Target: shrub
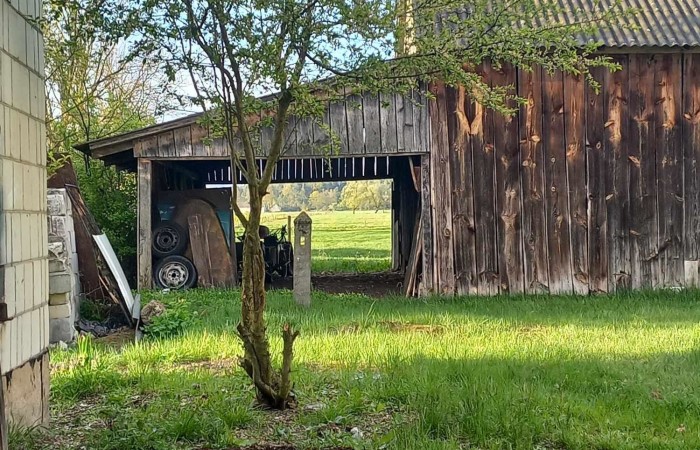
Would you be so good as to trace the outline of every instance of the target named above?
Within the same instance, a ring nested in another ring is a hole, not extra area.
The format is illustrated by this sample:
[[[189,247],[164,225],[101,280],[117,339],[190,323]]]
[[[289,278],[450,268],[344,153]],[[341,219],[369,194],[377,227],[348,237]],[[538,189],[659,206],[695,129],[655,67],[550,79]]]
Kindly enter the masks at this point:
[[[151,319],[149,324],[145,328],[145,332],[150,336],[157,339],[161,339],[171,337],[182,333],[185,329],[189,327],[195,318],[195,315],[183,299],[167,304],[167,309],[161,315],[155,316]]]

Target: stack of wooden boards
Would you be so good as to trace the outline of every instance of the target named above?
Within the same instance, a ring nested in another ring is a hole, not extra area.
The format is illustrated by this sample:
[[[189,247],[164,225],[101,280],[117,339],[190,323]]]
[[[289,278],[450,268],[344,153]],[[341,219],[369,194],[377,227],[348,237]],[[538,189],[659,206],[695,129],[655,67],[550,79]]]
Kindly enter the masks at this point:
[[[405,269],[404,284],[404,294],[408,297],[413,297],[421,295],[421,285],[420,280],[422,269],[423,245],[423,220],[419,207],[418,220],[416,220],[412,235],[412,241],[411,250],[408,263]],[[415,191],[421,193],[421,170],[420,166],[417,167],[409,163],[409,170]]]
[[[197,273],[197,286],[202,288],[217,287],[231,287],[235,284],[236,276],[235,253],[235,246],[229,247],[223,228],[213,205],[203,199],[195,198],[190,198],[181,202],[176,208],[172,220],[189,232],[188,247],[184,256],[191,260],[195,266]],[[232,233],[231,240],[235,239]]]

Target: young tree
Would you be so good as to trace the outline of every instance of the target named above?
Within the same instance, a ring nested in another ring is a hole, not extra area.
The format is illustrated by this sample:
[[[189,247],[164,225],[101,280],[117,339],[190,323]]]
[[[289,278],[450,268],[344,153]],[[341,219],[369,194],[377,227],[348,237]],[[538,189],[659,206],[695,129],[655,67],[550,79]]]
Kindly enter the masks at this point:
[[[275,408],[286,408],[292,401],[290,375],[293,343],[298,333],[284,326],[282,368],[278,373],[272,366],[265,321],[264,264],[258,237],[263,198],[268,191],[275,165],[285,150],[285,135],[290,115],[320,118],[328,100],[359,91],[407,92],[439,79],[449,85],[462,85],[485,105],[508,113],[513,96],[510,87],[490,86],[470,69],[487,60],[496,65],[508,63],[525,67],[537,64],[549,70],[557,69],[578,73],[590,80],[590,66],[614,67],[609,60],[593,55],[596,44],[581,45],[575,37],[590,33],[601,20],[610,20],[619,11],[608,9],[565,24],[557,19],[563,8],[553,0],[313,0],[135,0],[129,3],[133,10],[124,23],[116,25],[119,30],[137,30],[134,40],[140,55],[159,60],[173,80],[183,73],[190,77],[194,94],[189,100],[206,110],[205,120],[211,129],[226,139],[231,151],[231,166],[242,173],[247,182],[251,209],[246,216],[236,204],[237,192],[233,189],[232,209],[247,231],[243,251],[240,336],[245,350],[242,365],[255,384],[258,400]],[[259,153],[257,131],[264,125],[275,130],[268,148],[263,149],[268,164],[259,172],[255,158]],[[118,19],[122,10],[106,11]],[[235,142],[241,142],[243,151],[237,152]],[[275,95],[259,99],[265,92]]]
[[[127,60],[128,49],[121,41],[121,37],[110,34],[109,25],[101,15],[102,0],[45,0],[43,4],[44,12],[41,24],[45,39],[47,159],[49,177],[71,158],[86,203],[101,229],[108,235],[127,274],[134,275],[136,259],[136,180],[133,174],[123,173],[96,160],[82,164],[82,156],[71,148],[75,144],[144,127],[155,123],[155,115],[168,104],[159,85],[164,78],[159,73],[160,67],[145,60]]]
[[[363,209],[364,196],[358,182],[348,182],[343,189],[341,195],[341,206],[355,212],[359,209]]]
[[[369,204],[370,208],[377,212],[382,209],[389,209],[391,206],[391,182],[388,180],[382,180],[378,181],[372,181],[366,182],[370,185],[366,187],[369,192]]]
[[[111,34],[109,24],[101,15],[102,0],[48,0],[43,3],[44,13],[41,25],[45,40],[47,143],[49,174],[61,166],[64,159],[71,156],[72,146],[78,143],[140,128],[155,123],[154,116],[167,104],[163,90],[157,87],[164,79],[159,73],[161,67],[146,60],[131,60],[127,58],[128,49],[119,37]]]

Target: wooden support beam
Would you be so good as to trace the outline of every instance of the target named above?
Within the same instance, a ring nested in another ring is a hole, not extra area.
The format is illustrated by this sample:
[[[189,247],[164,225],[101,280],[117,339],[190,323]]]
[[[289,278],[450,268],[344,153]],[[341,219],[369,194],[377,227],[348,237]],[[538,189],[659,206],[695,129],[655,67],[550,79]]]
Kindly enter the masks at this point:
[[[153,190],[152,181],[153,169],[151,160],[146,159],[138,159],[138,209],[137,213],[138,231],[137,253],[138,257],[138,290],[152,288],[152,248],[151,244],[152,224],[152,194]]]
[[[405,273],[404,282],[404,294],[408,297],[412,297],[416,295],[418,276],[419,262],[423,248],[423,241],[421,231],[422,225],[422,221],[420,218],[415,225],[413,237],[413,242],[410,255]]]
[[[440,82],[432,85],[431,90],[435,97],[429,103],[431,128],[431,150],[430,183],[433,237],[432,248],[433,253],[435,282],[434,287],[435,291],[441,295],[450,296],[455,295],[455,281],[452,214],[452,200],[451,196],[452,182],[450,167],[450,151],[447,124],[446,86]]]
[[[433,292],[434,288],[433,251],[432,209],[431,198],[430,155],[425,155],[421,157],[421,216],[420,221],[422,230],[423,248],[423,256],[422,260],[423,266],[422,274],[423,272],[422,284],[419,295],[429,295]]]
[[[400,240],[399,236],[401,224],[400,221],[400,210],[402,206],[400,202],[400,192],[401,186],[399,180],[394,180],[392,184],[391,213],[391,237],[392,259],[392,263],[391,270],[395,271],[401,269],[401,265],[400,261],[402,256],[400,250]]]

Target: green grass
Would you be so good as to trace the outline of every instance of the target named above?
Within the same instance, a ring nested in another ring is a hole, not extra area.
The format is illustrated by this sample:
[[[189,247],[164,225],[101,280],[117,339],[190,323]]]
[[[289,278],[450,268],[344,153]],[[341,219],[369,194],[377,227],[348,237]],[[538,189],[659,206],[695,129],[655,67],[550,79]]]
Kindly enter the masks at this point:
[[[148,295],[165,301],[178,318],[189,318],[180,335],[115,349],[87,342],[72,350],[52,352],[52,429],[46,436],[16,432],[16,448],[160,449],[231,448],[256,442],[289,442],[298,448],[485,449],[700,449],[700,303],[697,291],[626,294],[613,297],[522,297],[478,299],[374,300],[357,296],[330,296],[316,292],[310,311],[295,306],[288,291],[270,293],[268,319],[274,353],[278,356],[281,345],[278,329],[288,320],[302,331],[295,349],[295,387],[299,409],[282,414],[255,409],[249,382],[235,364],[241,350],[233,328],[239,317],[237,292],[193,291],[186,293]],[[362,439],[353,437],[354,426],[363,432]]]
[[[391,213],[387,211],[358,211],[354,213],[350,211],[318,212],[312,211],[308,213],[312,219],[312,272],[317,273],[327,272],[340,273],[359,273],[378,272],[388,270],[391,264]],[[277,228],[287,224],[287,218],[290,214],[293,220],[299,213],[266,213],[263,218],[263,223],[271,228]]]

